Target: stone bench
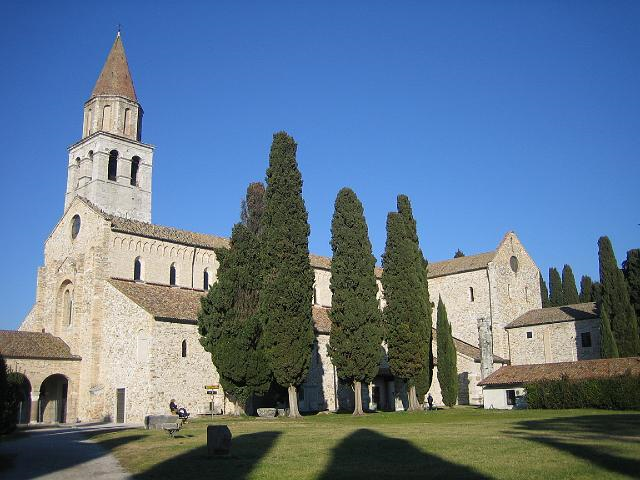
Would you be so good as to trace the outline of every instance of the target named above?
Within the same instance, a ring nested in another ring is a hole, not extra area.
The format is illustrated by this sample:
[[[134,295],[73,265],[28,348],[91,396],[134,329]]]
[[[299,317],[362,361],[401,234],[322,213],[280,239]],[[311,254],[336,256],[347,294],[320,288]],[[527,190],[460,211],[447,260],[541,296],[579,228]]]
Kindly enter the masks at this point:
[[[162,424],[174,423],[178,423],[179,419],[177,415],[147,415],[144,422],[145,426],[145,429],[149,430],[154,429],[162,429]]]
[[[181,427],[181,424],[177,423],[163,423],[159,426],[165,431],[167,431],[172,438],[174,437],[175,433],[179,431]]]

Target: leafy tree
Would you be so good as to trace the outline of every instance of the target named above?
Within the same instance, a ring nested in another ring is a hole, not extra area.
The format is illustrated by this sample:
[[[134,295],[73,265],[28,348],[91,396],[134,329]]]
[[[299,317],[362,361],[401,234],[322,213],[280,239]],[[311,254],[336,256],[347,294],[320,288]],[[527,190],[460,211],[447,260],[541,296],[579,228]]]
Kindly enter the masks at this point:
[[[582,303],[595,301],[593,299],[593,291],[592,293],[593,285],[593,281],[589,276],[583,275],[580,282],[580,290],[579,301]]]
[[[310,293],[313,287],[314,276],[309,259],[308,238],[310,230],[307,213],[302,196],[302,179],[296,160],[296,143],[285,131],[274,134],[266,177],[265,205],[262,220],[262,244],[263,286],[260,297],[260,310],[264,325],[263,339],[266,354],[276,382],[288,389],[290,416],[299,418],[297,388],[306,378],[311,362],[314,338]]]
[[[421,352],[424,361],[422,370],[409,382],[410,392],[410,399],[415,398],[416,402],[415,409],[420,409],[420,404],[417,399],[423,399],[431,386],[433,369],[432,338],[432,306],[429,295],[427,274],[428,264],[420,247],[416,224],[409,198],[405,195],[398,195],[397,200],[397,210],[404,218],[412,244],[412,248],[415,258],[413,263],[418,282],[417,311],[417,326],[416,335],[419,337],[417,341],[427,349]]]
[[[199,330],[203,347],[211,353],[212,360],[220,376],[220,382],[226,394],[235,399],[245,409],[250,398],[254,395],[263,395],[269,388],[271,379],[267,361],[261,347],[262,325],[258,312],[258,303],[261,286],[261,275],[259,223],[249,222],[248,224],[238,223],[233,228],[229,250],[218,251],[220,267],[218,271],[218,281],[201,300],[201,310],[199,314]],[[260,194],[253,183],[247,191],[247,200],[243,201],[243,217],[250,219],[259,214],[254,208],[256,196]]]
[[[447,317],[446,306],[439,297],[437,311],[437,374],[442,394],[444,404],[452,408],[457,402],[459,384],[458,383],[457,363],[455,346],[452,335],[451,326]]]
[[[463,257],[466,255],[459,249],[458,248],[454,255],[454,258],[458,258]]]
[[[619,357],[618,349],[611,329],[611,325],[606,310],[600,310],[601,322],[601,358],[615,358]]]
[[[17,388],[14,382],[10,382],[10,372],[2,355],[0,353],[0,434],[9,433],[15,429],[17,418]]]
[[[630,300],[635,312],[638,323],[638,329],[640,332],[640,249],[632,249],[627,252],[627,257],[623,265],[623,270],[627,284]]]
[[[563,298],[562,283],[560,275],[555,267],[549,268],[550,292],[550,305],[552,307],[565,305]]]
[[[575,304],[579,303],[579,297],[576,286],[575,278],[571,268],[568,264],[565,264],[562,271],[562,295],[564,304],[567,305]]]
[[[547,287],[547,286],[543,277],[540,272],[539,276],[540,290],[541,294],[542,308],[546,308],[550,306],[549,293]]]
[[[640,339],[638,335],[638,326],[634,310],[630,301],[623,273],[618,267],[611,243],[607,236],[603,236],[598,240],[600,281],[602,285],[602,303],[600,309],[602,315],[603,311],[611,322],[611,329],[621,357],[637,356],[640,351]]]
[[[355,396],[355,404],[354,415],[362,415],[362,382],[371,383],[378,372],[381,356],[382,331],[381,326],[381,316],[377,301],[377,287],[375,275],[375,259],[373,255],[362,205],[354,192],[348,188],[343,188],[337,195],[332,223],[332,248],[331,277],[332,307],[330,313],[332,325],[328,351],[340,379],[353,385]]]

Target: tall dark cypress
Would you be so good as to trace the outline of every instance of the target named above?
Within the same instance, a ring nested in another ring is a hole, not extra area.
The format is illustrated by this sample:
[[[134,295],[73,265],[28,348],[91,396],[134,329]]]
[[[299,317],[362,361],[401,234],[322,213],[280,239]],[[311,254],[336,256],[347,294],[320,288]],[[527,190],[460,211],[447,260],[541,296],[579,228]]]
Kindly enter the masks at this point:
[[[410,403],[414,398],[416,402],[415,409],[420,408],[420,399],[423,400],[431,385],[433,369],[432,338],[432,307],[429,294],[427,274],[428,268],[428,263],[423,254],[419,241],[416,223],[409,198],[405,195],[397,195],[397,210],[405,220],[412,244],[412,249],[415,257],[413,262],[418,282],[418,291],[416,299],[416,329],[419,344],[425,346],[421,353],[424,363],[422,370],[410,381]]]
[[[602,284],[599,282],[593,282],[591,292],[591,296],[592,300],[590,301],[594,302],[599,305],[602,303]]]
[[[565,305],[563,298],[562,283],[560,275],[555,267],[551,267],[549,270],[550,290],[550,306],[554,307],[559,306]]]
[[[539,275],[539,280],[541,296],[542,308],[546,308],[550,306],[549,294],[546,283],[541,273]]]
[[[640,332],[640,249],[632,249],[627,252],[627,257],[623,265],[623,270],[629,293],[630,301],[634,309],[638,323],[638,329]]]
[[[601,358],[615,358],[619,357],[618,348],[612,332],[610,321],[606,310],[600,310],[601,322],[601,353],[600,351]]]
[[[589,276],[583,275],[580,282],[580,292],[579,299],[581,303],[590,302],[594,301],[592,292],[593,284],[592,280]]]
[[[420,308],[424,293],[415,266],[416,255],[412,238],[404,218],[401,213],[391,212],[387,218],[387,238],[383,261],[382,281],[386,303],[383,318],[384,331],[388,349],[388,363],[393,374],[410,385],[409,410],[418,409],[414,379],[423,371],[428,361],[428,347],[424,344],[423,329],[425,324],[424,311]]]
[[[436,328],[437,334],[437,375],[441,390],[444,404],[452,408],[457,401],[459,385],[458,381],[457,364],[457,358],[455,346],[452,335],[451,326],[448,320],[446,307],[439,297],[437,309],[437,324]]]
[[[578,292],[576,286],[575,278],[571,268],[568,264],[565,264],[562,271],[562,295],[564,304],[567,305],[575,304],[579,303],[579,297]]]
[[[455,253],[453,258],[460,258],[465,256],[465,254],[459,249],[457,249]]]
[[[290,416],[299,417],[297,387],[302,384],[307,376],[311,362],[314,338],[310,297],[313,286],[314,276],[309,259],[308,238],[310,230],[307,213],[302,196],[302,179],[296,160],[297,145],[293,139],[283,131],[274,135],[267,172],[264,211],[262,219],[262,247],[263,283],[260,299],[260,312],[264,327],[263,339],[265,351],[276,382],[288,389]]]
[[[600,281],[602,285],[602,303],[600,307],[601,314],[604,310],[610,321],[612,333],[617,345],[620,357],[637,356],[640,352],[640,339],[638,335],[638,326],[634,311],[629,298],[626,282],[622,271],[618,267],[611,243],[608,237],[604,236],[598,240]]]
[[[362,205],[354,192],[348,188],[343,188],[337,195],[332,223],[332,255],[330,284],[332,293],[332,305],[330,316],[332,323],[328,351],[340,379],[353,385],[355,396],[354,415],[363,415],[362,396],[362,381],[366,384],[372,382],[378,371],[380,365],[382,336],[381,313],[378,308],[375,272],[375,259],[373,255]]]
[[[261,348],[262,323],[258,313],[258,304],[261,285],[261,270],[259,229],[256,224],[252,224],[253,231],[243,223],[238,223],[233,228],[229,250],[217,250],[220,266],[218,273],[218,280],[201,301],[201,310],[198,317],[199,332],[202,336],[200,340],[205,350],[211,353],[212,360],[220,377],[220,382],[226,394],[244,408],[252,396],[265,394],[271,383],[270,371],[264,353]],[[246,215],[252,216],[260,215],[253,204],[246,208]],[[247,194],[247,199],[257,196],[250,185]]]

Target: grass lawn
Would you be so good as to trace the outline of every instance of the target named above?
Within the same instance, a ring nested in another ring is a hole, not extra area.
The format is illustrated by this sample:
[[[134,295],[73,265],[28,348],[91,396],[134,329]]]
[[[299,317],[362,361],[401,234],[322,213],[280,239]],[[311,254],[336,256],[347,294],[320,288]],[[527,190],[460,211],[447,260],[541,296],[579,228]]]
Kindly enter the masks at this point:
[[[172,439],[165,432],[137,429],[100,434],[92,438],[115,454],[124,467],[138,479],[166,478],[170,480],[216,478],[297,478],[366,478],[370,480],[394,478],[524,478],[552,480],[563,478],[640,478],[640,412],[612,412],[597,410],[574,410],[490,411],[460,407],[452,410],[414,413],[377,413],[358,418],[345,414],[307,416],[300,420],[280,419],[234,418],[227,417],[192,421]],[[225,458],[208,458],[206,448],[206,426],[211,423],[227,424],[233,435],[231,456]]]

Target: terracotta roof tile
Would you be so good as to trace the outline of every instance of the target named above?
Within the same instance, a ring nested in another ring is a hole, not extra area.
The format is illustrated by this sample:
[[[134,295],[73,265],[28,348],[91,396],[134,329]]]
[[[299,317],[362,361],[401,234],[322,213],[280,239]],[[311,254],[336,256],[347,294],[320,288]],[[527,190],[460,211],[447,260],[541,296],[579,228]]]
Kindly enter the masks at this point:
[[[492,261],[496,254],[496,251],[492,251],[475,255],[467,256],[431,263],[428,266],[428,278],[432,278],[470,271],[478,270],[486,268],[489,262]]]
[[[576,380],[613,377],[622,375],[629,371],[633,375],[640,375],[640,357],[629,357],[627,358],[619,358],[588,360],[569,362],[526,365],[517,365],[503,366],[480,382],[479,385],[504,385],[523,384],[531,382],[546,380],[560,380],[565,374],[569,379]]]
[[[23,331],[0,330],[0,353],[7,358],[26,358],[45,359],[68,360],[80,360],[81,357],[71,354],[69,346],[60,338],[47,333]]]
[[[531,310],[525,313],[514,320],[505,327],[506,329],[543,324],[564,322],[599,318],[596,304],[592,301],[587,303],[576,304],[557,307],[550,307]]]
[[[110,51],[102,70],[94,87],[91,97],[102,95],[118,95],[137,102],[137,99],[126,56],[120,35],[118,34]]]

